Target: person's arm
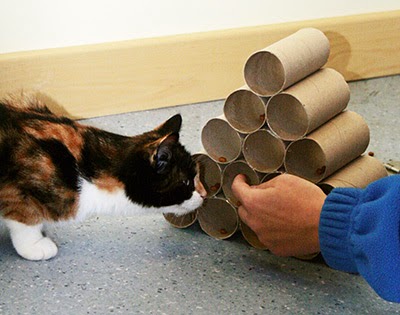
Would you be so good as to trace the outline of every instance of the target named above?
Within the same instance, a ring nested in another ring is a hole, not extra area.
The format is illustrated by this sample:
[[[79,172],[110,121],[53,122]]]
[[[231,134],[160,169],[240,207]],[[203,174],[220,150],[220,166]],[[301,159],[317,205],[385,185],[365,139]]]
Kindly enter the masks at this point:
[[[374,182],[364,189],[348,188],[336,188],[328,195],[321,212],[319,228],[319,236],[321,252],[325,260],[330,267],[344,271],[360,273],[377,293],[386,300],[400,303],[400,175],[394,175]]]

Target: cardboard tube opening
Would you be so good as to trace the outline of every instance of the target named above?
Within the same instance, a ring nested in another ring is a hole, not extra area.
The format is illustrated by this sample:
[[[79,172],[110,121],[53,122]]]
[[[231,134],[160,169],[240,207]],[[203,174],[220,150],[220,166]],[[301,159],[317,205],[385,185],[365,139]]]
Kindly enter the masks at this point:
[[[330,51],[330,46],[329,41],[325,34],[319,30],[314,28],[304,28],[281,40],[251,55],[246,62],[244,69],[244,75],[247,85],[256,93],[263,96],[271,96],[294,84],[322,67],[327,62]]]
[[[164,213],[163,215],[166,220],[173,226],[177,228],[186,228],[190,226],[196,222],[197,218],[197,211],[195,211],[184,215],[178,216],[172,213]]]
[[[264,250],[268,248],[262,243],[261,243],[259,239],[253,230],[250,229],[246,224],[241,221],[240,222],[240,226],[241,232],[245,240],[253,247],[257,249],[261,249]]]
[[[306,134],[308,129],[308,123],[307,114],[301,102],[293,96],[289,94],[282,93],[272,97],[269,101],[266,110],[267,123],[271,130],[281,138],[285,140],[297,140]]]
[[[232,127],[236,130],[242,133],[251,133],[261,128],[265,122],[265,104],[262,98],[248,89],[242,88],[231,93],[227,98],[225,102],[223,111],[226,118]]]
[[[222,189],[226,197],[233,205],[238,206],[238,199],[234,195],[231,188],[233,182],[235,177],[240,174],[246,175],[248,184],[251,185],[255,185],[259,184],[259,178],[257,174],[246,162],[242,161],[236,161],[226,166],[223,172],[222,183]]]
[[[284,142],[273,135],[269,130],[261,129],[247,136],[244,141],[242,151],[245,159],[249,165],[257,171],[265,173],[273,172],[279,169],[282,165],[284,161],[285,151],[285,146]]]
[[[240,155],[241,151],[241,138],[239,134],[230,126],[228,122],[222,119],[218,118],[213,118],[206,123],[202,130],[201,139],[204,148],[209,156],[215,161],[219,163],[225,164],[229,163],[233,161]]]
[[[269,51],[259,51],[250,56],[245,65],[244,74],[247,85],[256,93],[260,95],[267,96],[273,95],[283,89],[285,81],[285,74],[283,66],[279,58]]]
[[[202,206],[198,211],[198,219],[200,226],[205,233],[214,238],[219,239],[225,239],[230,237],[236,232],[238,228],[239,222],[238,216],[235,208],[225,199],[217,197],[213,197],[215,198],[206,199]]]
[[[207,197],[211,197],[216,195],[221,190],[222,182],[222,178],[221,169],[218,163],[211,159],[208,155],[202,153],[198,153],[193,155],[193,159],[197,162],[199,166],[199,170],[200,180],[207,192]]]
[[[315,141],[311,139],[301,139],[290,144],[287,149],[286,153],[285,162],[285,167],[287,172],[304,178],[309,180],[313,182],[317,182],[324,178],[326,173],[326,157],[322,149],[319,144]]]

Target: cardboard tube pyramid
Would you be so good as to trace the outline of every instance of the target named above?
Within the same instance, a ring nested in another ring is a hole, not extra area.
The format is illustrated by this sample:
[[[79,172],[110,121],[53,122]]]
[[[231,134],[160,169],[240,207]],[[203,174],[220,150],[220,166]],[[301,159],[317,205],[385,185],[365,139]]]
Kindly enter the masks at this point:
[[[201,179],[207,191],[208,195],[203,205],[197,211],[182,218],[166,215],[168,222],[177,227],[187,227],[197,220],[204,232],[217,239],[227,239],[239,230],[251,246],[261,249],[266,249],[254,232],[239,219],[237,211],[239,204],[231,189],[232,180],[239,174],[245,174],[250,184],[255,185],[270,180],[283,173],[290,173],[304,178],[317,184],[327,194],[336,187],[363,187],[388,174],[382,164],[373,157],[362,155],[368,147],[370,135],[368,125],[360,115],[346,109],[350,96],[350,90],[342,75],[333,69],[323,68],[329,57],[329,42],[322,31],[312,28],[306,28],[252,54],[245,63],[244,70],[245,85],[229,94],[224,104],[223,115],[209,120],[202,129],[201,138],[204,152],[193,155],[194,160],[199,164]]]

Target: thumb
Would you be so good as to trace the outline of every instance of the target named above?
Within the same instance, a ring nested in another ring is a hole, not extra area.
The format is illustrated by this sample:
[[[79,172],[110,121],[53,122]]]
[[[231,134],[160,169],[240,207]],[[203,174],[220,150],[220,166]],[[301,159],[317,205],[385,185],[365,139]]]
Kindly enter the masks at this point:
[[[243,203],[243,199],[247,194],[248,196],[248,191],[250,188],[246,181],[246,176],[242,174],[240,174],[236,176],[232,184],[231,188],[233,193],[238,200],[242,203]]]

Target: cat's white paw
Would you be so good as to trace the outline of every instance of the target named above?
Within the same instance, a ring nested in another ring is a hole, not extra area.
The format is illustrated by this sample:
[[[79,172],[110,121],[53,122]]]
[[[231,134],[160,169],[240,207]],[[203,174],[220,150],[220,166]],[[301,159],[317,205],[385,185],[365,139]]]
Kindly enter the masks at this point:
[[[43,237],[38,241],[32,244],[28,243],[22,244],[15,248],[18,254],[24,258],[28,260],[35,260],[33,261],[42,260],[46,260],[52,258],[57,254],[58,250],[57,246],[52,240],[47,237]]]
[[[41,231],[42,227],[42,224],[32,225],[27,225],[16,221],[10,220],[4,220],[10,231],[10,234],[13,245],[19,255],[28,260],[47,260],[57,255],[58,249],[55,243],[48,237],[44,237]]]

